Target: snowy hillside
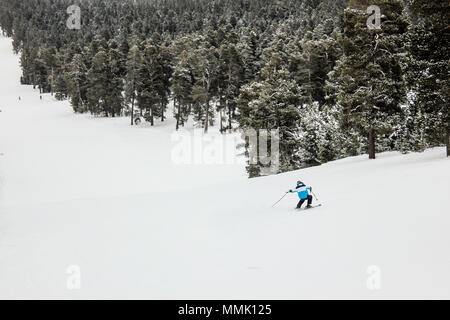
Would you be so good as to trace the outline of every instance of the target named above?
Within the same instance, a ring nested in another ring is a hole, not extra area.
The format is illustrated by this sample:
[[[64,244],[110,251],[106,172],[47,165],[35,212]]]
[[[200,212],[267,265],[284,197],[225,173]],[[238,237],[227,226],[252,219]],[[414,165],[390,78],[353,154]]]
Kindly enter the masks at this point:
[[[422,154],[383,153],[377,160],[369,161],[366,156],[345,159],[321,166],[275,176],[246,180],[243,159],[237,156],[233,163],[222,165],[178,164],[173,162],[174,139],[172,122],[152,128],[147,126],[131,127],[126,118],[106,119],[74,114],[68,103],[55,101],[50,95],[40,95],[30,87],[17,84],[20,74],[17,56],[12,55],[10,39],[0,38],[1,99],[0,106],[0,298],[60,298],[64,299],[105,298],[227,299],[374,298],[450,298],[450,221],[448,196],[450,189],[450,163],[441,148],[429,150]],[[304,212],[293,210],[298,200],[295,195],[287,195],[275,208],[270,207],[299,179],[309,183],[324,206]],[[70,290],[71,265],[80,271],[80,289]]]

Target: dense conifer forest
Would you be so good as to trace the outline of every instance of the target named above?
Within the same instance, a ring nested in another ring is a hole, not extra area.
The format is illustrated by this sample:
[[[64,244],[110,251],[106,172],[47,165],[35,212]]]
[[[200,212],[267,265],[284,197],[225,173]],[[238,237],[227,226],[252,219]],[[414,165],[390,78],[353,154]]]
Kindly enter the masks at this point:
[[[379,152],[397,150],[403,152],[422,151],[427,148],[445,144],[449,155],[450,110],[449,67],[450,19],[449,0],[168,0],[138,1],[52,0],[2,0],[0,4],[0,26],[4,35],[13,38],[13,50],[21,56],[22,83],[35,86],[43,93],[51,93],[59,100],[69,100],[75,112],[108,117],[128,116],[132,126],[141,118],[152,124],[175,116],[177,131],[190,119],[205,131],[218,130],[224,133],[237,129],[280,130],[280,172],[316,165],[344,157],[368,153],[371,159]],[[72,5],[80,6],[81,29],[69,29],[67,8]],[[380,28],[368,28],[367,21],[373,13],[366,10],[371,5],[379,6],[381,13]],[[263,164],[248,164],[249,177],[261,176]]]

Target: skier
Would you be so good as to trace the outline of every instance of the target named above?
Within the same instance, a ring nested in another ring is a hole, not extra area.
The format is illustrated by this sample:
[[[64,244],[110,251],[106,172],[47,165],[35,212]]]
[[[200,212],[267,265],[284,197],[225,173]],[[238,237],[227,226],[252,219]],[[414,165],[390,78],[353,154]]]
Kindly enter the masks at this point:
[[[303,204],[307,199],[307,204],[306,208],[311,208],[312,206],[312,202],[313,198],[312,197],[309,193],[312,191],[312,187],[308,186],[307,186],[301,181],[297,181],[297,185],[295,190],[289,190],[290,193],[298,193],[298,198],[299,196],[300,200],[297,206],[297,209],[300,209]]]

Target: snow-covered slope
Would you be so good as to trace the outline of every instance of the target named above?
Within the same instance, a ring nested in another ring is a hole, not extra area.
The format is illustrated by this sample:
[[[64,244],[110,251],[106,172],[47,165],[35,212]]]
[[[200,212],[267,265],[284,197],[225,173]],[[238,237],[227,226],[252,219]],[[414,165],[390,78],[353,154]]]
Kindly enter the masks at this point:
[[[32,88],[18,85],[18,58],[11,53],[10,40],[0,38],[1,94],[0,111],[0,298],[166,298],[170,299],[225,298],[241,299],[356,298],[450,298],[449,208],[450,164],[440,147],[421,154],[384,153],[375,161],[368,161],[365,156],[345,159],[317,167],[280,175],[250,180],[246,180],[241,158],[233,165],[176,165],[171,154],[176,146],[170,138],[174,123],[159,124],[156,128],[128,126],[128,119],[96,119],[87,115],[74,115],[67,102],[56,102],[47,94],[42,101]],[[312,185],[323,206],[303,213],[294,210],[297,200],[294,194],[286,196],[274,209],[270,206],[299,179]],[[80,271],[80,290],[69,290],[66,282],[74,277],[71,266]]]

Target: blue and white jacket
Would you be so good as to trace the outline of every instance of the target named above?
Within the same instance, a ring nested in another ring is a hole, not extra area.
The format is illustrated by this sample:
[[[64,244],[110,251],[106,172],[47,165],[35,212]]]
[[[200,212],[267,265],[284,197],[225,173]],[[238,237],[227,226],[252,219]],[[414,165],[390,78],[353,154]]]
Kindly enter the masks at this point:
[[[309,195],[309,192],[313,189],[310,187],[308,187],[304,184],[300,184],[298,185],[297,185],[296,189],[291,191],[291,193],[298,193],[298,197],[301,199],[307,199]]]

